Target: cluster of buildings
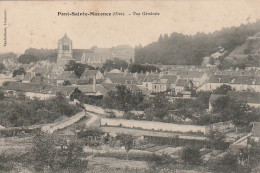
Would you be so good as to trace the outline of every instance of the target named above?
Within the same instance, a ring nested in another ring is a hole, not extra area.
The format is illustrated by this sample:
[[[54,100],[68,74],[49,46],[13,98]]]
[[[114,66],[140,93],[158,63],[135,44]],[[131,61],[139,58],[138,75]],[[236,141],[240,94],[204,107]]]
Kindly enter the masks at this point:
[[[191,96],[191,90],[200,91],[212,91],[224,84],[229,85],[236,90],[229,93],[233,98],[243,99],[253,106],[260,106],[260,101],[259,97],[260,89],[260,69],[256,68],[249,68],[245,70],[238,69],[234,70],[219,70],[212,68],[199,66],[162,65],[158,67],[163,71],[159,72],[129,73],[126,69],[125,71],[114,69],[109,72],[102,73],[98,70],[85,69],[84,73],[80,76],[77,76],[74,71],[64,71],[64,67],[72,60],[82,63],[86,63],[90,65],[97,66],[103,65],[106,60],[118,58],[128,61],[134,60],[134,50],[127,46],[120,46],[113,48],[94,48],[86,52],[83,51],[80,58],[75,59],[72,47],[72,41],[66,34],[58,42],[57,55],[57,63],[51,63],[46,61],[42,61],[34,64],[27,64],[23,65],[26,72],[26,75],[18,75],[15,77],[1,77],[1,82],[8,95],[14,95],[18,92],[22,92],[30,98],[37,97],[41,99],[45,99],[54,96],[58,90],[62,92],[69,97],[76,91],[79,90],[86,95],[102,97],[106,95],[108,91],[115,89],[117,85],[125,85],[133,92],[138,92],[148,96],[153,93],[166,92],[173,97],[180,96],[188,98]],[[218,96],[212,96],[210,101],[214,101]]]

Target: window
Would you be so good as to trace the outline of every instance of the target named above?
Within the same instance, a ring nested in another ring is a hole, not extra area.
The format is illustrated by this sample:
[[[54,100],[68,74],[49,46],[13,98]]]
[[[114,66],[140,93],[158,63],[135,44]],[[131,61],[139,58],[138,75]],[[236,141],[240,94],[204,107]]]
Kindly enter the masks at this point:
[[[63,50],[69,50],[69,45],[63,45]]]

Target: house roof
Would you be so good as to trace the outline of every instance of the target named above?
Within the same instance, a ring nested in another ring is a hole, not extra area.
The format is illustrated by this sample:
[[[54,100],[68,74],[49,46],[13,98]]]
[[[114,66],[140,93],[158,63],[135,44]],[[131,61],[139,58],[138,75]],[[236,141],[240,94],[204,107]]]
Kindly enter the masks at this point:
[[[74,79],[78,79],[77,75],[73,72],[75,71],[63,71],[57,78],[57,79],[62,80]]]
[[[245,101],[248,103],[255,104],[260,104],[260,93],[256,92],[244,92],[232,91],[228,91],[228,94],[227,95],[231,98],[238,100]]]
[[[137,84],[139,83],[137,79],[132,75],[126,74],[127,75],[121,74],[116,74],[108,73],[110,74],[106,74],[105,77],[111,81],[112,83],[119,84]]]
[[[172,84],[172,83],[176,83],[177,81],[177,75],[164,75],[160,78],[163,79],[168,79],[168,82]]]
[[[189,81],[186,79],[179,79],[176,84],[176,86],[183,86],[184,87],[185,85],[186,87]]]
[[[252,129],[251,134],[253,137],[257,137],[260,138],[260,122],[254,122],[254,125]]]
[[[214,75],[210,77],[208,83],[229,83],[231,78],[231,76],[229,75]]]
[[[227,95],[219,94],[211,94],[209,100],[210,101],[215,101],[221,97],[225,97]]]
[[[123,73],[121,70],[117,69],[112,69],[112,70],[107,73]]]
[[[27,83],[15,82],[11,82],[7,83],[7,85],[3,87],[6,90],[11,90],[25,92],[38,92],[42,91],[43,87],[42,85],[36,84]]]
[[[60,92],[62,93],[66,96],[68,96],[72,94],[77,87],[73,86],[54,86],[48,85],[44,87],[44,92],[50,94],[57,94],[55,93]]]
[[[189,79],[200,78],[205,74],[204,72],[194,71],[180,71],[182,72],[178,72],[178,74],[180,77],[181,78]]]
[[[25,76],[24,77],[23,81],[30,81],[32,77],[32,76],[31,72],[27,72]]]
[[[100,70],[92,70],[86,69],[81,76],[80,79],[84,79],[95,76],[95,74],[96,76],[99,71]]]
[[[86,93],[94,93],[93,88],[93,84],[89,84],[91,85],[86,85],[78,86],[78,88],[81,92]],[[107,93],[107,91],[104,86],[100,84],[96,84],[96,91],[94,92],[98,92],[98,91],[102,93],[103,94]]]
[[[110,91],[111,90],[115,90],[117,85],[119,84],[111,83],[103,83],[101,84],[106,90]]]
[[[255,85],[260,85],[260,78],[258,77],[254,77],[251,75],[241,75],[237,76],[233,75],[235,76],[229,75],[214,75],[210,77],[208,83],[222,83],[239,84],[243,84],[252,85],[257,84]]]

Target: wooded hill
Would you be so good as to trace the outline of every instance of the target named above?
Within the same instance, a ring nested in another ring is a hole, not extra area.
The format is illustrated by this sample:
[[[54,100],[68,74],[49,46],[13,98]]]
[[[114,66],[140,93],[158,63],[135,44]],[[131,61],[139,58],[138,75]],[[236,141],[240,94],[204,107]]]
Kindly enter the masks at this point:
[[[253,23],[243,24],[237,27],[223,28],[222,30],[207,34],[203,33],[198,33],[195,35],[186,35],[179,33],[175,32],[171,34],[160,35],[158,41],[154,42],[143,47],[140,45],[135,48],[135,61],[139,63],[163,64],[182,65],[201,65],[204,56],[209,56],[217,51],[220,46],[224,48],[227,52],[227,57],[236,47],[245,43],[248,37],[253,36],[260,31],[260,22],[259,20]]]

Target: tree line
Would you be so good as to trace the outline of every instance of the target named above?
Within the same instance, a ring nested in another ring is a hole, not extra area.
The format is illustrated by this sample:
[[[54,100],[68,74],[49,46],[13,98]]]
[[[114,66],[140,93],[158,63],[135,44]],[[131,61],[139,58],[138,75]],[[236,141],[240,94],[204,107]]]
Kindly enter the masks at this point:
[[[254,23],[242,24],[237,27],[223,28],[222,30],[207,34],[203,33],[198,33],[194,35],[185,35],[180,33],[176,33],[160,35],[158,41],[152,43],[145,46],[140,45],[135,47],[135,61],[139,63],[163,64],[182,65],[201,65],[204,56],[209,56],[217,51],[220,46],[224,48],[227,52],[227,55],[238,46],[244,43],[249,36],[252,36],[258,32],[259,32],[260,22],[259,20]]]

